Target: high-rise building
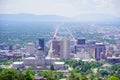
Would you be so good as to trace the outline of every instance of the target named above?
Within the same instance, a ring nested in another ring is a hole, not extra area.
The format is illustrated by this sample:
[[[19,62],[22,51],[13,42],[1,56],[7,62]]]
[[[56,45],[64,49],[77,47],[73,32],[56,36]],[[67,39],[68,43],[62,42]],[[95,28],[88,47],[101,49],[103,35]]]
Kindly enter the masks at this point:
[[[85,43],[85,39],[78,39],[77,42],[78,45],[84,45]]]
[[[55,37],[52,41],[52,47],[53,53],[53,57],[56,56],[56,57],[60,57],[60,40],[57,40]]]
[[[60,42],[60,55],[61,59],[66,59],[64,60],[70,59],[70,41],[65,38],[63,38]]]
[[[26,48],[26,52],[28,52],[28,54],[33,55],[34,55],[35,49],[35,47],[34,43],[27,43]]]
[[[86,49],[88,49],[87,45],[85,41],[85,39],[77,39],[77,45],[74,46],[75,53],[80,52],[81,52],[82,49],[86,50],[84,51],[89,51]]]
[[[105,44],[101,43],[96,43],[95,48],[95,59],[98,61],[102,59],[104,59],[105,55],[105,53],[106,49]]]
[[[5,45],[4,44],[0,44],[0,50],[4,50],[5,49]]]
[[[45,48],[44,44],[44,40],[45,39],[41,38],[39,40],[39,50],[45,51],[44,50],[44,46]]]
[[[89,41],[89,45],[88,43],[89,47],[89,52],[92,58],[95,58],[95,53],[96,41]]]
[[[117,43],[117,47],[116,54],[115,54],[117,57],[120,56],[120,38],[116,41]]]
[[[13,45],[9,45],[9,50],[11,53],[13,49]]]

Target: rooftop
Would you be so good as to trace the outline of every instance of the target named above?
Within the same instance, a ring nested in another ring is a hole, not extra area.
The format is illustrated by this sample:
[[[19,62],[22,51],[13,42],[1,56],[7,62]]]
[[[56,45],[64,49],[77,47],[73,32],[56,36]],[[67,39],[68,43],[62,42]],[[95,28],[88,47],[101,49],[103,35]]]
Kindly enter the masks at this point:
[[[45,78],[42,76],[38,76],[40,75],[35,74],[34,78],[36,79],[34,80],[40,80]]]
[[[50,59],[55,60],[55,59],[59,60],[61,58],[55,58],[47,57],[44,59]]]
[[[107,59],[120,59],[120,57],[107,57]]]
[[[96,45],[103,45],[103,43],[96,43]]]
[[[34,44],[32,43],[27,43],[27,45],[34,46]]]
[[[66,64],[63,62],[54,62],[54,64]]]
[[[112,65],[107,63],[102,66],[103,67],[111,67]]]
[[[27,59],[35,59],[35,57],[26,57],[28,58],[24,58]]]
[[[13,64],[23,64],[23,62],[13,62]]]

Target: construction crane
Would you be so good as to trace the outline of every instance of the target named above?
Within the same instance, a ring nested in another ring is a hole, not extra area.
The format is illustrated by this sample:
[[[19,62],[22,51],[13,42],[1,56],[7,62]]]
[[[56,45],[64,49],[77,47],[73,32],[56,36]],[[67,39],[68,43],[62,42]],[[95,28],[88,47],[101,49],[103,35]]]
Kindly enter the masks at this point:
[[[67,27],[66,29],[67,31],[70,35],[75,44],[76,45],[77,45],[77,41],[71,32]]]
[[[55,30],[55,34],[54,32],[53,38],[57,38],[58,28],[59,30],[58,24]]]
[[[51,40],[49,40],[46,44],[47,47],[50,47],[51,45],[52,40],[53,39],[57,38],[57,35],[59,27],[57,26],[54,33],[52,39]]]
[[[53,50],[52,47],[52,40],[50,40],[50,47],[48,55],[50,57],[52,57]],[[55,32],[52,39],[56,39],[57,38],[58,28],[59,30],[58,24],[55,30]]]

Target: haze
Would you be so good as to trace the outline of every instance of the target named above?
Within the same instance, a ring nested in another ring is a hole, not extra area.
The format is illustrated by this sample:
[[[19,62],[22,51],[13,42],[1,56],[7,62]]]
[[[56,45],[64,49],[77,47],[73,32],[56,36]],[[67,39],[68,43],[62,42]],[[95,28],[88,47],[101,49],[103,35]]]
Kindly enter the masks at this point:
[[[41,15],[57,15],[69,17],[73,17],[77,16],[81,14],[104,14],[120,17],[120,8],[119,10],[120,4],[119,6],[120,0],[0,0],[0,14],[10,14],[23,13],[27,13]]]

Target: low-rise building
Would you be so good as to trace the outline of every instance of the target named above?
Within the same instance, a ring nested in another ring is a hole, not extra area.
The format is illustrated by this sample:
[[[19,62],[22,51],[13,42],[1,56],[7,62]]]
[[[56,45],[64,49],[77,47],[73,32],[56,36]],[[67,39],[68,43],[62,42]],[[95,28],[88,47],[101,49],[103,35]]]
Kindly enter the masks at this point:
[[[34,80],[45,80],[43,76],[38,76],[40,75],[36,74],[35,73]]]
[[[63,62],[54,62],[53,65],[54,65],[54,69],[57,70],[65,70],[65,63]]]
[[[120,57],[107,57],[107,61],[110,63],[120,63]]]
[[[49,65],[53,64],[53,63],[58,61],[59,59],[60,61],[60,58],[56,58],[46,57],[45,60],[45,65]]]
[[[25,58],[24,61],[25,66],[34,66],[32,65],[37,66],[44,66],[45,64],[45,60],[43,59],[37,59],[34,57],[27,57],[29,58]]]
[[[24,62],[13,62],[12,65],[12,67],[16,69],[20,68],[24,68]]]

